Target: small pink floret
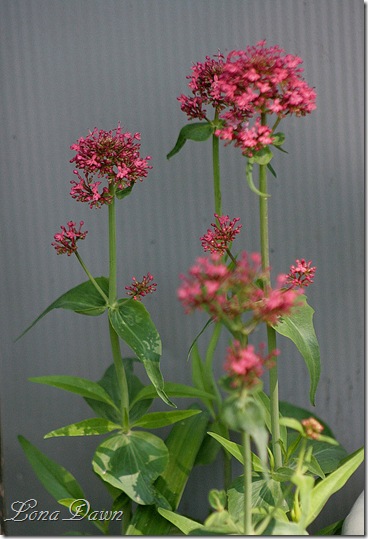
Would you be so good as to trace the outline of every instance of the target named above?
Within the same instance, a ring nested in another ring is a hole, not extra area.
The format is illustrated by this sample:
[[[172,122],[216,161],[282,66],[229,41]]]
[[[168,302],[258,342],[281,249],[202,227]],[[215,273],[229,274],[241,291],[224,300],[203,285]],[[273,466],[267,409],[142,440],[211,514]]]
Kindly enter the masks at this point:
[[[236,226],[240,219],[238,217],[231,220],[228,215],[219,216],[218,214],[214,214],[214,215],[218,222],[210,224],[214,230],[208,229],[206,234],[200,238],[205,251],[215,252],[223,254],[240,231],[242,224]]]
[[[293,288],[303,288],[307,287],[314,282],[313,279],[316,271],[316,267],[311,266],[312,262],[310,261],[308,262],[304,259],[297,259],[295,265],[291,265],[289,274],[287,275],[287,279],[286,283]]]
[[[76,223],[72,221],[67,222],[67,227],[61,226],[62,232],[54,234],[54,241],[52,245],[56,250],[58,254],[62,254],[67,253],[68,257],[69,256],[77,251],[77,241],[85,239],[88,231],[81,232],[81,229],[85,222],[80,221],[79,230],[76,229]]]
[[[132,278],[132,286],[127,286],[124,288],[128,291],[127,294],[131,296],[135,300],[140,301],[142,297],[147,295],[156,291],[157,283],[152,282],[154,278],[148,271],[147,275],[143,276],[141,281],[137,281],[135,277]]]

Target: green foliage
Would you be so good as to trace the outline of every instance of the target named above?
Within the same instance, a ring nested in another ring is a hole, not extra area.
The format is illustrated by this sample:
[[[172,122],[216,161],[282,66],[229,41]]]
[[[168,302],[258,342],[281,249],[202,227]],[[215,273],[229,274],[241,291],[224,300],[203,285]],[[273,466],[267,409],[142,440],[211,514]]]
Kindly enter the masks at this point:
[[[320,374],[320,351],[313,324],[313,308],[308,305],[306,296],[301,296],[297,301],[301,303],[290,316],[282,318],[277,324],[273,326],[276,332],[292,340],[297,347],[303,358],[309,371],[310,381],[310,400],[311,404],[315,405],[315,396]]]
[[[112,364],[106,370],[102,378],[97,382],[111,398],[117,408],[112,410],[111,406],[107,405],[101,401],[85,398],[86,402],[94,411],[98,416],[120,424],[122,420],[120,409],[121,404],[119,386],[117,379],[115,366]],[[122,360],[126,375],[129,395],[130,409],[129,416],[131,424],[145,414],[153,402],[153,398],[144,399],[134,402],[135,397],[139,394],[140,390],[145,386],[134,373],[134,363],[138,360],[135,358],[123,358]],[[155,388],[151,385],[153,397],[158,396]]]
[[[175,423],[202,412],[199,410],[176,410],[178,411],[166,412],[154,412],[146,414],[140,419],[130,425],[133,427],[138,427],[150,429],[154,429],[164,427]]]
[[[167,448],[161,439],[148,432],[131,431],[127,433],[120,433],[109,438],[99,445],[93,457],[92,464],[94,471],[105,481],[124,492],[134,501],[139,504],[148,505],[156,503],[170,508],[170,506],[154,487],[153,483],[166,468],[169,456]]]
[[[182,384],[175,383],[169,382],[165,382],[165,391],[169,396],[181,398],[191,398],[210,399],[214,398],[212,394],[206,392],[193,387]],[[131,407],[135,405],[139,402],[143,400],[150,399],[157,397],[157,392],[153,386],[144,386],[135,397],[131,403]]]
[[[364,460],[364,448],[361,448],[342,461],[339,467],[335,471],[330,474],[323,480],[316,484],[311,493],[311,497],[310,510],[307,519],[307,525],[313,522],[319,514],[331,496],[343,487],[347,481]]]
[[[101,314],[106,310],[107,306],[106,302],[90,280],[89,280],[70,290],[61,296],[45,309],[32,323],[29,327],[25,329],[22,333],[16,340],[19,339],[32,328],[47,314],[51,311],[59,308],[71,310],[77,313],[92,316],[97,316]],[[107,277],[98,277],[95,280],[105,294],[108,295],[109,283]]]
[[[266,464],[267,455],[268,433],[265,424],[265,420],[262,406],[247,392],[236,393],[227,398],[223,404],[221,416],[224,422],[230,429],[247,433],[251,436],[257,447],[258,453],[262,462]]]
[[[47,457],[23,436],[18,436],[19,441],[25,454],[38,478],[45,488],[53,497],[57,501],[64,498],[84,498],[84,492],[72,474],[57,463]]]
[[[98,435],[105,434],[117,430],[121,429],[121,425],[113,423],[108,420],[101,418],[90,418],[92,419],[87,419],[80,422],[71,424],[67,426],[54,430],[45,435],[44,438],[49,438],[63,436],[83,436]]]
[[[167,155],[167,159],[169,159],[179,152],[184,145],[187,140],[198,141],[205,141],[214,133],[215,127],[209,122],[204,123],[196,122],[194,123],[187,124],[180,130],[178,138],[174,147]]]
[[[208,423],[208,414],[205,412],[184,420],[174,425],[165,442],[169,452],[169,463],[164,471],[155,483],[155,486],[170,504],[172,510],[176,510],[181,499],[186,484],[195,462],[196,457],[205,435]],[[127,535],[168,535],[172,530],[170,522],[156,511],[155,507],[139,506],[136,511],[127,530]]]
[[[185,535],[189,535],[191,532],[200,530],[205,528],[204,526],[195,521],[183,516],[166,509],[158,508],[158,513],[162,516],[168,521],[170,522],[177,528]]]
[[[148,312],[142,303],[131,299],[124,299],[119,301],[117,308],[109,308],[109,317],[111,324],[116,332],[132,349],[136,354],[139,360],[143,363],[149,378],[155,387],[158,394],[165,403],[170,405],[175,406],[167,396],[164,390],[164,383],[159,364],[162,348],[160,336]]]
[[[117,408],[114,402],[105,390],[97,383],[83,378],[64,375],[50,375],[52,376],[34,377],[30,378],[29,380],[36,383],[48,385],[74,393],[90,399],[102,402],[113,408],[117,409]]]

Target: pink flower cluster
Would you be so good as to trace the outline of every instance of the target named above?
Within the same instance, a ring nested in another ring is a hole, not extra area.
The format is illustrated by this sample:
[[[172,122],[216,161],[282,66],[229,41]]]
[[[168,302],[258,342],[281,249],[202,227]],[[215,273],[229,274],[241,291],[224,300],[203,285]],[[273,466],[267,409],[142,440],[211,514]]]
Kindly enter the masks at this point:
[[[275,350],[267,356],[263,355],[264,344],[260,344],[260,350],[257,354],[253,345],[243,345],[236,339],[228,349],[224,367],[225,371],[229,377],[231,387],[236,388],[252,387],[257,384],[258,380],[263,374],[265,367],[268,368],[272,366],[274,358],[280,354],[279,350]]]
[[[192,96],[181,95],[178,99],[181,103],[181,108],[190,118],[207,119],[205,105],[211,104],[218,112],[225,111],[219,116],[224,124],[214,132],[219,137],[240,147],[244,155],[251,158],[257,151],[274,142],[271,128],[261,122],[261,116],[275,114],[280,119],[288,115],[304,116],[316,108],[316,93],[302,77],[301,58],[288,54],[278,46],[266,47],[266,41],[261,41],[254,46],[248,47],[242,51],[235,50],[230,52],[226,59],[220,54],[212,59],[207,55],[205,63],[196,63],[192,68],[192,75],[187,77],[190,81],[188,86],[192,91]]]
[[[221,75],[218,82],[218,88],[225,96],[235,110],[241,112],[245,117],[249,118],[261,112],[274,113],[282,117],[288,114],[295,114],[299,116],[303,116],[315,109],[316,92],[305,82],[301,75],[303,69],[299,66],[303,63],[301,58],[288,54],[278,46],[266,47],[266,41],[260,41],[256,46],[248,47],[243,51],[233,51],[229,53]]]
[[[207,119],[206,115],[207,113],[205,106],[209,104],[218,111],[222,110],[225,106],[224,98],[220,94],[217,88],[217,81],[222,72],[224,63],[224,56],[219,53],[212,58],[207,55],[204,63],[198,62],[192,66],[192,74],[186,77],[190,80],[188,85],[192,92],[192,95],[186,96],[183,94],[177,98],[181,105],[181,110],[186,113],[189,119]]]
[[[292,309],[297,305],[297,298],[302,292],[282,287],[286,279],[285,275],[279,276],[277,288],[264,290],[260,283],[265,282],[266,274],[261,267],[261,257],[259,253],[248,254],[244,251],[239,258],[234,268],[228,267],[221,259],[221,253],[212,253],[207,257],[198,258],[195,265],[189,269],[189,276],[181,275],[182,283],[178,291],[178,296],[187,313],[197,309],[203,309],[216,319],[223,319],[232,320],[247,311],[251,311],[253,317],[248,327],[254,327],[258,322],[263,321],[269,324],[276,324],[280,316],[291,314]]]
[[[81,229],[85,222],[80,221],[79,230],[76,229],[76,223],[72,221],[67,222],[68,229],[61,225],[62,232],[54,235],[54,241],[52,245],[56,250],[58,254],[62,254],[67,253],[68,257],[72,254],[77,251],[77,241],[85,239],[88,231],[82,232]]]
[[[296,265],[290,265],[290,271],[287,278],[287,284],[293,287],[306,287],[313,283],[313,279],[316,271],[316,267],[311,267],[311,261],[307,262],[303,259],[296,259]]]
[[[113,195],[106,186],[99,192],[100,181],[96,181],[94,177],[107,179],[108,186],[114,186],[118,191],[131,187],[138,180],[142,181],[146,177],[151,166],[148,165],[149,155],[144,159],[140,157],[140,137],[139,133],[132,134],[128,132],[124,133],[119,124],[118,127],[110,131],[99,130],[95,129],[84,138],[82,137],[70,147],[77,153],[70,161],[75,164],[77,170],[74,171],[79,181],[71,180],[72,188],[70,194],[76,201],[88,202],[91,208],[111,203]]]
[[[216,252],[223,254],[228,248],[230,244],[235,238],[240,231],[242,225],[235,226],[240,219],[238,217],[231,220],[228,215],[219,216],[216,212],[214,215],[217,220],[217,223],[210,223],[214,230],[208,229],[207,233],[200,238],[203,247],[205,251]]]
[[[221,116],[225,121],[224,127],[215,131],[218,136],[228,141],[234,141],[236,146],[241,147],[244,154],[250,157],[263,146],[272,143],[271,130],[260,122],[260,114],[276,114],[280,119],[290,114],[298,116],[304,116],[316,108],[316,93],[301,76],[303,70],[299,65],[303,62],[299,57],[288,54],[278,46],[266,47],[266,41],[261,41],[255,46],[249,47],[244,51],[232,51],[228,55],[217,84],[217,88],[223,96],[231,109]],[[249,119],[257,117],[253,127],[250,126]]]
[[[154,278],[149,272],[147,275],[143,276],[142,280],[138,281],[134,276],[132,279],[133,282],[131,286],[126,286],[125,289],[128,290],[128,295],[132,296],[134,300],[141,300],[141,298],[149,294],[154,292],[156,290],[157,284],[152,282]]]

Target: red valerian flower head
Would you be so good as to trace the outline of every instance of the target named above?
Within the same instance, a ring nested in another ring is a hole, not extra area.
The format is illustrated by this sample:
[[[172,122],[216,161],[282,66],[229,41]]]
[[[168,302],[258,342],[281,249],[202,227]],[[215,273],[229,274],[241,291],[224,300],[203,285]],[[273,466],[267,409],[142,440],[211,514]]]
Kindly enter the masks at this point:
[[[260,41],[256,46],[248,47],[243,51],[235,50],[229,53],[217,81],[216,87],[222,96],[229,109],[220,116],[223,121],[223,126],[216,130],[216,135],[229,142],[233,141],[237,147],[241,148],[244,155],[251,158],[254,152],[259,150],[273,142],[271,129],[265,125],[261,125],[260,116],[276,114],[279,119],[289,115],[304,116],[316,108],[316,93],[301,76],[303,70],[299,65],[303,63],[299,57],[288,54],[278,46],[266,47],[266,41]],[[253,125],[249,122],[254,118]]]
[[[316,271],[316,267],[311,267],[311,261],[307,262],[303,259],[296,259],[296,265],[291,265],[289,274],[288,274],[286,283],[291,287],[294,288],[298,287],[303,288],[307,287],[314,282],[313,279]]]
[[[217,252],[223,254],[240,231],[242,225],[235,226],[240,219],[238,217],[231,220],[228,215],[219,216],[216,212],[214,215],[218,222],[216,223],[210,223],[214,230],[208,229],[206,234],[200,238],[205,251],[209,251],[213,253]]]
[[[190,97],[183,94],[177,98],[181,105],[181,110],[186,113],[189,119],[207,119],[206,114],[207,114],[206,105],[210,105],[218,111],[221,111],[225,106],[224,98],[217,89],[217,85],[218,77],[222,72],[224,61],[223,54],[219,53],[212,58],[207,55],[204,63],[198,62],[192,66],[192,74],[186,77],[190,80],[188,85],[193,94]]]
[[[229,53],[218,80],[218,89],[234,109],[249,118],[262,112],[269,114],[275,113],[283,118],[287,114],[294,114],[298,116],[303,116],[315,109],[316,93],[305,81],[301,75],[303,70],[300,66],[302,62],[301,58],[288,54],[277,45],[270,47],[266,47],[266,41],[261,41],[255,46],[248,47],[243,51],[233,51]]]
[[[266,356],[263,356],[264,344],[260,344],[260,350],[257,354],[253,345],[247,345],[243,346],[239,341],[235,340],[228,349],[224,369],[229,377],[231,386],[235,388],[242,388],[251,387],[257,384],[264,371],[265,367],[270,368],[273,363],[273,359],[281,353],[276,349]]]
[[[136,181],[142,181],[148,174],[150,155],[145,158],[140,158],[140,133],[135,133],[123,132],[119,124],[118,127],[110,131],[99,130],[96,128],[84,138],[82,137],[69,148],[77,153],[69,162],[74,163],[76,168],[74,172],[78,177],[79,181],[71,181],[73,186],[70,195],[78,201],[90,203],[90,207],[99,207],[104,204],[110,204],[113,198],[109,191],[108,187],[104,187],[101,192],[97,191],[101,183],[93,178],[106,178],[108,186],[113,185],[118,189],[122,190],[133,186]]]
[[[141,300],[141,298],[147,295],[156,291],[157,283],[152,282],[154,278],[148,271],[147,275],[143,276],[142,281],[138,281],[134,276],[132,279],[133,282],[131,286],[126,286],[125,289],[128,290],[127,294],[131,296],[135,300]]]
[[[81,229],[85,222],[80,221],[79,230],[76,229],[76,223],[70,220],[67,224],[68,229],[62,225],[61,228],[62,232],[54,235],[55,241],[51,244],[56,250],[58,255],[66,253],[69,256],[77,251],[77,241],[85,239],[88,231],[82,232]]]

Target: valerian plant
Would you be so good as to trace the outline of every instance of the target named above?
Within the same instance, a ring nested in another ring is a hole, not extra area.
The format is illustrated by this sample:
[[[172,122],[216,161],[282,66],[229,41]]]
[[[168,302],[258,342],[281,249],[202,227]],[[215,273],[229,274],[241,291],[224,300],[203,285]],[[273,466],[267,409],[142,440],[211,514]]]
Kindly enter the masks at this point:
[[[125,298],[118,295],[116,208],[120,201],[126,204],[136,184],[148,177],[150,157],[140,157],[140,134],[124,132],[120,124],[111,132],[95,129],[72,145],[75,180],[71,181],[70,197],[102,212],[107,205],[108,220],[109,276],[94,277],[82,259],[80,245],[87,235],[83,222],[68,221],[54,237],[53,246],[58,254],[74,255],[89,278],[54,301],[35,321],[32,326],[53,309],[60,308],[95,317],[106,313],[113,363],[98,382],[72,376],[44,376],[30,380],[81,395],[97,416],[50,431],[44,438],[65,436],[108,435],[97,447],[91,465],[112,497],[112,509],[124,511],[122,534],[133,535],[205,534],[272,535],[304,535],[331,496],[341,488],[363,460],[363,449],[348,456],[325,423],[306,410],[280,401],[278,364],[282,359],[282,347],[277,346],[277,334],[293,341],[308,369],[310,381],[310,401],[313,406],[320,374],[320,352],[313,324],[313,311],[304,292],[313,283],[316,267],[304,257],[287,264],[284,274],[271,276],[268,222],[269,192],[267,174],[277,175],[271,163],[274,150],[284,151],[285,134],[277,130],[281,121],[292,115],[302,118],[316,109],[316,92],[302,77],[301,59],[263,41],[244,50],[230,52],[225,58],[220,52],[193,65],[189,81],[190,95],[181,95],[178,99],[190,122],[183,127],[168,158],[175,156],[188,140],[200,142],[211,138],[214,203],[214,221],[200,239],[204,253],[181,279],[177,297],[188,314],[198,309],[207,313],[208,321],[199,331],[187,353],[178,353],[178,357],[191,357],[193,386],[164,381],[160,370],[161,338],[142,300],[159,286],[150,272],[125,286]],[[236,248],[242,228],[239,217],[229,217],[222,209],[219,141],[238,147],[245,160],[245,179],[251,191],[244,203],[259,205],[259,253]],[[209,465],[220,451],[223,459],[223,490],[210,490],[208,504],[213,510],[203,524],[179,513],[179,503],[190,473],[197,464]],[[47,457],[22,436],[20,442],[39,479],[59,503],[70,508],[85,495],[77,480],[63,467]],[[175,397],[197,398],[198,403],[184,410],[173,409]],[[134,373],[134,363],[142,362],[150,383],[141,381]],[[149,412],[155,397],[160,397],[169,408],[163,412]],[[158,427],[174,425],[165,440],[150,432]],[[267,343],[254,344],[254,332],[264,326]],[[199,352],[198,341],[212,330],[204,357]],[[218,344],[224,331],[228,340],[226,356],[222,359]],[[109,534],[109,521],[90,520],[104,534]],[[133,357],[123,358],[120,349],[121,339],[132,349]],[[222,361],[224,373],[217,381],[214,372],[214,364]],[[238,461],[244,469],[240,476],[234,476],[232,461]],[[262,376],[269,372],[269,395],[263,389]],[[339,528],[340,523],[333,523],[323,534]],[[258,169],[258,187],[253,178]]]

